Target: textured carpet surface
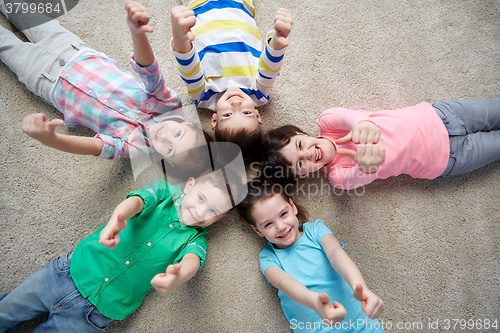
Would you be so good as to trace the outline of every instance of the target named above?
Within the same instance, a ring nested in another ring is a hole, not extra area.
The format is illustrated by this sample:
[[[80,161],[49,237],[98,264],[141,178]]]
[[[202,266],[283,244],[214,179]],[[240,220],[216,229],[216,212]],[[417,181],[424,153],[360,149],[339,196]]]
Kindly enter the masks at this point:
[[[500,98],[500,2],[496,0],[474,1],[337,1],[325,0],[285,1],[255,0],[256,19],[262,35],[271,29],[275,11],[283,6],[293,13],[294,25],[281,75],[275,83],[270,103],[261,109],[264,131],[291,122],[313,135],[318,131],[315,121],[323,110],[336,106],[372,111],[404,107],[424,101],[433,102],[450,99]],[[452,331],[458,331],[462,322],[500,320],[500,196],[500,161],[468,174],[440,180],[419,180],[404,176],[377,181],[354,192],[333,191],[324,176],[302,180],[297,191],[297,200],[309,209],[310,219],[319,218],[329,226],[361,271],[369,287],[386,302],[381,318],[390,332],[445,331],[447,320],[464,319]],[[106,222],[115,206],[131,191],[145,184],[134,179],[130,160],[107,161],[88,156],[75,156],[46,147],[21,132],[21,120],[30,113],[43,112],[51,119],[62,117],[57,110],[29,92],[5,65],[0,64],[0,248],[0,293],[10,291],[45,263],[75,247],[77,243]],[[220,222],[210,227],[208,238],[209,251],[206,265],[193,279],[167,297],[152,290],[138,310],[124,320],[110,324],[109,332],[290,332],[274,288],[268,286],[259,269],[258,255],[265,243],[232,212]],[[126,70],[132,71],[127,59],[132,49],[122,1],[81,0],[75,8],[60,18],[62,25],[79,36],[92,47],[116,60]],[[144,3],[150,10],[155,31],[150,38],[168,84],[179,93],[186,107],[193,109],[193,104],[176,72],[174,58],[169,49],[171,35],[169,9],[181,3],[173,0],[149,0]],[[94,135],[90,130],[61,128],[58,132],[86,136]],[[18,332],[31,332],[41,318],[22,325]],[[210,112],[199,109],[203,127],[208,128]],[[9,24],[2,15],[0,24],[9,29]]]

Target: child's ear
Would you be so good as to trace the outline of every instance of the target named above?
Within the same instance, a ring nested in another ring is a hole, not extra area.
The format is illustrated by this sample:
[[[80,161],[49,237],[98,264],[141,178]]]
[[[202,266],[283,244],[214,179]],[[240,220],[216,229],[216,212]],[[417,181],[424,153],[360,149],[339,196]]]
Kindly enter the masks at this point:
[[[212,130],[215,129],[215,128],[217,124],[217,113],[215,113],[217,112],[213,113],[211,120],[211,128]]]
[[[261,237],[265,237],[264,236],[254,225],[251,225],[251,226],[256,233]]]
[[[294,213],[294,215],[297,215],[298,214],[298,210],[294,203],[292,199],[290,197],[289,201],[291,206]]]
[[[262,123],[259,111],[256,109],[255,110],[256,114],[256,118],[259,123],[259,124],[263,124]]]
[[[187,194],[190,189],[194,186],[195,182],[195,178],[191,177],[192,178],[189,178],[185,185],[184,190],[184,194]]]

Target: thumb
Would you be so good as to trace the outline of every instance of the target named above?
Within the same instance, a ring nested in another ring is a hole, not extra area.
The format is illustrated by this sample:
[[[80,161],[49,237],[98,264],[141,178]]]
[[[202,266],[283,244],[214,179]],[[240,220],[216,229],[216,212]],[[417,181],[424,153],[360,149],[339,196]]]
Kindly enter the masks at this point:
[[[350,132],[345,136],[344,137],[337,140],[336,141],[337,144],[344,144],[349,142],[352,141],[352,131]]]
[[[328,304],[329,306],[330,302],[329,295],[326,293],[320,293],[318,296],[320,301],[321,301],[322,304]]]
[[[122,230],[126,227],[126,221],[123,213],[118,213],[117,216],[118,227]]]
[[[50,130],[54,130],[56,126],[64,126],[64,120],[60,119],[54,119],[46,123],[46,125]]]
[[[144,25],[140,27],[140,31],[146,33],[151,33],[155,30],[150,26],[148,25]]]
[[[169,274],[177,274],[181,268],[182,267],[181,263],[177,263],[173,265],[169,265],[166,270],[166,273]]]
[[[195,38],[195,37],[194,33],[190,30],[186,33],[185,37],[190,41],[193,42]]]
[[[358,153],[354,150],[348,149],[339,149],[337,152],[337,154],[347,156],[354,160],[357,154]]]
[[[333,303],[333,307],[336,309],[342,307],[342,306],[339,302],[335,301]]]
[[[357,284],[353,293],[353,295],[357,300],[362,301],[363,301],[364,297],[363,286],[361,284]]]

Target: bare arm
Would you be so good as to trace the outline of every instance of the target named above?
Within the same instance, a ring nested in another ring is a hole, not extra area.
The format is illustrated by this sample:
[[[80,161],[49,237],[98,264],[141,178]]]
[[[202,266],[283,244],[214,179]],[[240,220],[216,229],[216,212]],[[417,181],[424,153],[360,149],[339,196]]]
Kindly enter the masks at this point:
[[[168,266],[165,273],[157,274],[151,281],[152,286],[159,292],[164,295],[166,295],[172,292],[195,275],[198,270],[200,266],[200,258],[196,255],[192,253],[187,253],[189,254],[184,255],[182,261],[176,264]]]
[[[126,221],[130,219],[134,216],[142,211],[144,207],[144,202],[141,197],[137,196],[131,196],[122,202],[117,206],[113,212],[109,222],[101,231],[99,239],[99,243],[112,249],[121,241],[118,235],[127,225]]]
[[[84,155],[99,155],[102,151],[103,147],[103,143],[101,139],[92,137],[84,137],[54,133],[57,126],[63,126],[65,122],[61,119],[56,119],[46,122],[47,116],[39,112],[39,114],[33,114],[25,117],[22,124],[22,131],[31,137],[36,139],[45,145],[66,152]]]
[[[321,244],[332,266],[346,281],[350,285],[354,292],[354,297],[362,302],[362,309],[371,319],[379,317],[384,307],[383,301],[379,297],[369,290],[358,268],[346,253],[332,234],[327,234],[321,239]]]
[[[332,324],[342,321],[347,313],[341,303],[335,302],[331,306],[328,294],[324,293],[318,293],[311,291],[301,283],[277,266],[273,266],[266,269],[265,275],[271,284],[282,291],[293,300],[300,304],[312,309],[317,312],[322,319],[327,319]]]
[[[127,12],[126,20],[131,32],[134,52],[134,59],[136,63],[143,67],[147,67],[153,63],[155,58],[151,45],[146,34],[153,32],[153,28],[148,25],[150,18],[150,16],[147,10],[142,4],[132,1],[126,1],[125,8]]]

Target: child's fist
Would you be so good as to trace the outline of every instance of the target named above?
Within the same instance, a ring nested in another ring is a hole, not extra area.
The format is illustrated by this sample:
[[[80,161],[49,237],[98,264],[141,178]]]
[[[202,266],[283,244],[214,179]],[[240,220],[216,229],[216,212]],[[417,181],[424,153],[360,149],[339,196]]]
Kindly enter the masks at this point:
[[[362,284],[358,284],[355,289],[353,295],[357,300],[361,301],[362,309],[371,319],[378,318],[383,310],[384,308],[384,304],[382,300],[376,295],[367,288],[363,288]]]
[[[193,33],[190,29],[195,25],[196,21],[195,12],[186,7],[182,6],[176,6],[171,11],[171,15],[172,29],[174,41],[178,40],[179,41],[183,40],[191,42],[193,41],[195,37]]]
[[[316,301],[316,305],[317,309],[316,311],[323,320],[327,320],[330,326],[336,325],[334,324],[343,320],[347,313],[344,307],[339,303],[335,301],[331,305],[330,302],[329,295],[325,293],[319,293]]]
[[[270,42],[271,47],[276,50],[281,49],[289,45],[287,38],[291,31],[292,26],[293,22],[291,14],[287,9],[281,8],[277,13],[275,17],[274,24],[274,30],[272,38]]]
[[[385,161],[385,150],[382,146],[370,144],[358,144],[357,151],[348,149],[339,149],[337,154],[347,156],[354,160],[359,166],[361,171],[368,173],[373,173],[377,172],[379,168]]]
[[[26,116],[22,123],[22,129],[24,133],[35,139],[36,139],[45,144],[52,138],[54,138],[55,127],[64,125],[64,121],[61,119],[56,119],[46,122],[45,122],[47,118],[45,114],[39,113]]]
[[[125,4],[125,10],[127,11],[126,20],[132,34],[140,34],[153,32],[153,28],[151,26],[147,25],[150,19],[149,14],[147,10],[142,4],[132,1],[127,1]]]
[[[161,273],[156,275],[151,281],[152,286],[159,292],[164,295],[166,295],[174,290],[175,290],[176,286],[175,282],[179,272],[182,267],[182,263],[175,263],[177,264],[167,266],[166,273]]]
[[[127,225],[123,214],[120,213],[115,216],[117,217],[112,216],[112,217],[106,226],[101,230],[99,238],[99,244],[100,244],[109,248],[112,249],[121,241],[118,235]]]
[[[341,138],[336,141],[337,144],[344,144],[351,141],[357,144],[369,144],[367,143],[376,144],[379,142],[381,136],[381,132],[380,128],[373,123],[369,121],[362,121],[354,126],[352,131],[347,135],[345,137]]]

